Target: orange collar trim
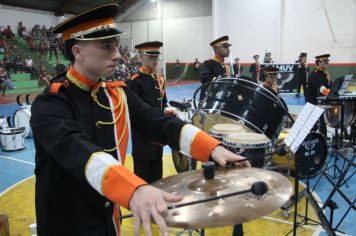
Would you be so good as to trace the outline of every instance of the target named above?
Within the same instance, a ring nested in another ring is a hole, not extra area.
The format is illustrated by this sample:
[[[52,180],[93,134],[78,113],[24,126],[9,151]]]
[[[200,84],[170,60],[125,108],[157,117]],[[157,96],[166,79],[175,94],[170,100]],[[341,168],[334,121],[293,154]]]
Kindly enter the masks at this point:
[[[220,63],[224,63],[224,58],[220,57],[216,55],[215,55],[213,59],[214,60]]]
[[[155,69],[149,69],[145,67],[141,66],[139,69],[140,72],[144,74],[150,75],[154,73],[155,73]]]
[[[66,75],[69,80],[70,81],[78,87],[83,90],[87,91],[91,91],[97,83],[97,82],[88,79],[75,70],[73,66],[71,66],[67,72],[67,74]]]

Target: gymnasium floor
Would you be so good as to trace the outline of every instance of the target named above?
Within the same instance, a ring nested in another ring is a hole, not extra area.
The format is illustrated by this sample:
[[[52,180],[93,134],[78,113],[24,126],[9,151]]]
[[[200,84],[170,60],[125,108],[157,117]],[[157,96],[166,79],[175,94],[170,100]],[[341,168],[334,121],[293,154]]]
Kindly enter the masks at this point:
[[[8,214],[10,221],[10,229],[11,235],[29,235],[28,225],[35,222],[34,209],[34,179],[33,175],[34,165],[34,155],[35,153],[32,139],[26,139],[26,149],[20,151],[8,152],[0,151],[0,213],[4,212]],[[280,212],[275,212],[267,217],[244,224],[245,235],[284,235],[292,229],[291,221],[292,217],[287,218]],[[186,84],[182,85],[171,86],[167,88],[168,100],[176,100],[180,101],[184,98],[191,98],[199,84]],[[339,229],[347,235],[356,235],[356,226],[355,224],[356,214],[355,210],[351,210],[344,221],[340,224]],[[297,114],[305,102],[303,96],[296,98],[295,95],[282,95],[287,103],[291,113]],[[341,185],[341,189],[346,196],[355,199],[356,180],[355,176],[350,176],[355,172],[355,168],[348,172],[349,179],[346,184]],[[336,194],[332,200],[336,202],[339,208],[335,210],[334,221],[334,226],[338,224],[340,219],[348,209],[346,202],[341,198],[340,194]],[[315,192],[322,201],[327,198],[332,188],[324,176],[315,187]],[[309,225],[298,229],[298,235],[326,235],[318,225]],[[171,159],[169,147],[165,147],[164,167],[164,176],[175,174],[175,172]],[[16,104],[4,104],[0,106],[0,115],[12,115],[20,107]],[[231,235],[231,228],[224,228],[206,231],[206,235]],[[132,235],[131,221],[124,222],[122,235]],[[132,169],[132,158],[127,158],[127,166]],[[303,198],[299,213],[304,215],[303,205],[305,205]],[[344,164],[341,158],[335,163],[340,167]],[[318,177],[311,180],[311,187],[318,181]],[[179,230],[172,230],[170,235],[176,235]],[[311,215],[315,220],[315,212],[309,209]],[[327,208],[326,213],[327,218],[329,218],[329,211]],[[349,153],[349,157],[356,154]],[[128,152],[131,153],[131,145]],[[330,151],[327,160],[328,162],[330,155]],[[332,174],[332,169],[328,171]]]

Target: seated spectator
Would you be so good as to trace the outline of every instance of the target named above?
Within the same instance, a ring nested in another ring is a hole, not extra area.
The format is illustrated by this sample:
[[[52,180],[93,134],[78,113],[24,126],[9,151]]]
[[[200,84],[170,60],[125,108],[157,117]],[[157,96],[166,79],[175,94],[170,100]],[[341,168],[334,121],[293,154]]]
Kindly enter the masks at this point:
[[[6,53],[3,58],[3,64],[5,68],[5,70],[9,72],[12,68],[13,72],[15,70],[14,67],[15,67],[13,61],[11,57],[8,53]]]
[[[19,56],[16,56],[14,62],[13,61],[14,65],[14,73],[23,72],[23,67],[24,67],[21,55],[17,55]]]
[[[31,73],[31,78],[34,79],[35,79],[38,74],[37,69],[34,67],[32,58],[28,55],[27,55],[25,59],[24,71],[30,73]]]
[[[56,68],[55,66],[56,72],[56,76],[57,76],[63,73],[67,70],[66,66],[63,64],[59,58],[57,58],[56,61]]]
[[[9,89],[11,89],[10,90],[15,88],[11,80],[9,75],[7,73],[5,69],[6,68],[0,67],[0,90],[2,93],[2,95],[5,95],[6,90]]]
[[[49,59],[52,60],[52,55],[54,54],[56,58],[58,58],[58,54],[57,47],[58,49],[57,43],[55,39],[56,38],[51,38],[49,45],[49,51],[50,51],[49,55]]]
[[[32,52],[35,52],[37,48],[37,46],[36,46],[34,38],[32,34],[30,34],[28,38],[28,47],[30,48]]]
[[[10,25],[8,25],[6,29],[2,32],[2,34],[6,39],[13,40],[15,37],[14,33],[13,33]]]
[[[7,42],[3,36],[0,36],[0,52],[2,52],[2,53],[11,55],[12,53],[12,47],[7,44]]]
[[[48,75],[46,71],[44,66],[42,66],[40,70],[39,77],[39,81],[42,82],[43,82],[49,85],[50,84],[50,80],[53,78],[49,75]]]
[[[19,36],[19,37],[24,38],[24,36],[23,32],[27,30],[26,29],[23,25],[21,21],[18,23],[17,31]]]

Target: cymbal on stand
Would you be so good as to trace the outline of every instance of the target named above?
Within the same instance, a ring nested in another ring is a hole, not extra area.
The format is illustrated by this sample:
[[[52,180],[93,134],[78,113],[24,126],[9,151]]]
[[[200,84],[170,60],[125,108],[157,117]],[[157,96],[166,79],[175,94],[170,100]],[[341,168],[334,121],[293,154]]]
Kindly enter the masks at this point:
[[[258,168],[254,168],[221,167],[215,169],[215,179],[204,179],[202,169],[183,173],[165,178],[154,183],[153,186],[171,193],[184,196],[183,200],[176,204],[187,203],[198,200],[207,199],[212,197],[250,189],[252,185],[256,182],[262,181],[268,185],[268,191],[261,196],[257,196],[252,193],[247,193],[230,197],[178,208],[170,210],[168,215],[165,219],[168,226],[188,229],[197,228],[212,228],[238,224],[258,218],[268,214],[279,208],[286,202],[287,202],[292,194],[292,186],[288,178],[276,172]]]

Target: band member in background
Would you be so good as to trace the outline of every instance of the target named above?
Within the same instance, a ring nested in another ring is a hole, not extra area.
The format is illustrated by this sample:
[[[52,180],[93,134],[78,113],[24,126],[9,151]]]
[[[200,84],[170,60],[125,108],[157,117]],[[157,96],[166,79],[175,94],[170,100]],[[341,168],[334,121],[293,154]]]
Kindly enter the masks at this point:
[[[278,67],[268,66],[264,68],[263,73],[264,78],[263,81],[263,86],[273,93],[280,99],[284,106],[287,111],[288,109],[287,105],[285,102],[281,96],[280,97],[279,91],[276,85],[276,81],[278,77],[279,71]]]
[[[328,68],[330,54],[325,54],[314,57],[316,58],[316,66],[315,70],[310,73],[308,77],[306,92],[305,97],[306,95],[306,102],[316,105],[318,104],[317,97],[323,96],[327,96],[329,94],[332,82],[329,72],[327,70],[327,66]],[[326,136],[326,125],[322,115],[321,117],[319,130]]]
[[[210,156],[221,165],[225,166],[227,161],[233,162],[243,158],[219,146],[220,142],[192,125],[186,124],[176,117],[164,115],[160,110],[151,107],[145,103],[121,81],[106,81],[102,78],[110,77],[115,71],[120,55],[118,51],[119,35],[123,33],[118,29],[114,17],[119,13],[119,6],[115,4],[106,4],[70,18],[55,27],[52,32],[62,34],[66,56],[72,63],[67,73],[53,79],[47,89],[37,97],[31,107],[31,118],[30,122],[33,133],[36,152],[36,187],[35,192],[37,231],[38,236],[84,235],[89,236],[116,236],[120,234],[120,205],[133,211],[134,235],[138,235],[141,222],[146,235],[152,235],[150,224],[152,218],[158,226],[162,235],[169,235],[163,216],[168,215],[166,202],[176,202],[183,199],[149,185],[124,166],[129,135],[131,127],[139,130],[142,136],[157,143],[168,144],[174,149],[180,150],[198,160],[207,161]]]
[[[269,52],[268,51],[265,55],[263,63],[271,63],[269,64],[274,63],[272,57],[271,58],[271,53]]]
[[[235,77],[240,77],[241,74],[243,70],[243,68],[241,64],[239,62],[240,59],[239,58],[235,58],[235,62],[233,66],[234,72]]]
[[[262,78],[261,67],[261,66],[259,62],[259,55],[254,55],[253,58],[255,61],[250,67],[249,71],[251,74],[252,78],[258,82],[260,82]]]
[[[205,61],[200,69],[200,80],[203,85],[212,81],[220,76],[227,76],[232,74],[229,66],[224,63],[225,58],[229,56],[231,44],[228,42],[229,38],[228,36],[223,36],[211,42],[210,45],[213,49],[215,54],[214,58]],[[205,98],[206,87],[203,87],[200,92],[200,102]]]
[[[167,99],[165,89],[165,78],[160,74],[156,73],[160,53],[160,49],[163,45],[163,42],[154,41],[152,42],[147,42],[134,46],[138,51],[141,62],[141,66],[138,73],[134,74],[131,78],[131,80],[127,82],[130,89],[136,93],[141,99],[152,107],[162,112],[167,106]],[[149,183],[151,183],[162,178],[163,168],[162,158],[163,152],[163,146],[151,142],[140,134],[139,129],[132,128],[132,153],[134,165],[134,173]]]
[[[199,73],[201,65],[198,59],[199,58],[195,58],[195,62],[193,63],[194,71],[195,79],[198,80],[200,79]]]
[[[297,88],[297,92],[296,96],[299,97],[300,95],[300,90],[303,85],[304,96],[305,96],[306,90],[306,86],[308,73],[309,71],[309,67],[307,63],[307,53],[300,53],[299,58],[297,61],[294,62],[298,64],[298,65],[294,67],[294,75],[296,76],[298,84]]]

